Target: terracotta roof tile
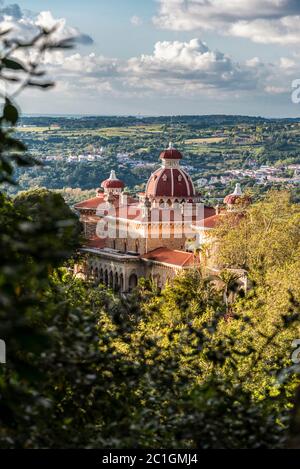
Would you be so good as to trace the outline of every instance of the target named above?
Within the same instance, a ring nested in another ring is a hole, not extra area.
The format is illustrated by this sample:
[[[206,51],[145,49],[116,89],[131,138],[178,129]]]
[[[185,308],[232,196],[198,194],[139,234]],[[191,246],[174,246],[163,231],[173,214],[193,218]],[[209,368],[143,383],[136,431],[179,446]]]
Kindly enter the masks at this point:
[[[104,202],[104,193],[103,195],[89,199],[85,200],[74,205],[75,209],[94,209],[96,210],[99,204]]]
[[[223,215],[221,214],[217,214],[212,216],[211,216],[204,219],[200,221],[195,225],[197,226],[207,228],[211,228],[211,229],[215,228],[222,218]]]
[[[105,195],[107,194],[101,194],[100,196],[85,200],[74,205],[75,209],[85,209],[96,210],[100,204],[106,203],[105,199]],[[130,196],[129,197],[128,195],[127,200],[128,205],[131,205],[137,203],[137,200]],[[119,196],[115,196],[115,200],[114,204],[116,207],[121,206]]]
[[[105,247],[106,245],[106,239],[104,239],[100,238],[96,236],[92,238],[87,240],[83,243],[83,247],[94,248],[101,249]]]
[[[141,256],[140,255],[141,259],[158,262],[165,263],[178,266],[179,267],[191,266],[191,265],[199,263],[199,258],[192,253],[184,251],[177,250],[173,250],[163,247],[161,247]]]
[[[201,228],[213,229],[216,228],[221,221],[226,219],[230,217],[230,221],[231,220],[233,224],[238,224],[240,220],[244,217],[244,213],[237,213],[227,212],[225,209],[218,214],[209,217],[204,219],[197,222],[194,226]]]
[[[215,208],[207,206],[204,206],[204,218],[207,218],[212,216],[216,214],[216,212]]]

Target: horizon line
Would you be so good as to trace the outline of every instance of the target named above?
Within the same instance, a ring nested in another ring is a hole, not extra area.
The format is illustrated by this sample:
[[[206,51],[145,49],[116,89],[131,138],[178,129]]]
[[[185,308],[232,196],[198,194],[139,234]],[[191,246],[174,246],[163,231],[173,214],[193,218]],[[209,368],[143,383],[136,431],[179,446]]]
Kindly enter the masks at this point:
[[[30,117],[95,117],[133,117],[143,119],[143,118],[176,117],[240,117],[245,118],[274,120],[290,119],[295,120],[300,119],[300,116],[290,117],[292,116],[266,116],[260,115],[238,114],[227,114],[222,113],[218,114],[214,113],[208,114],[139,114],[100,114],[96,114],[64,113],[23,113],[19,118]]]

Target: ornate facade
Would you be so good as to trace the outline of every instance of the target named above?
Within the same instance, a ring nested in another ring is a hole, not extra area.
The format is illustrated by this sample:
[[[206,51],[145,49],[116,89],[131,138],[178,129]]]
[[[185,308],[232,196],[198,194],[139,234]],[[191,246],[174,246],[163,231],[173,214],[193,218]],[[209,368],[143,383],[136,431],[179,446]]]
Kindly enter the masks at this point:
[[[94,198],[78,203],[75,207],[84,226],[84,233],[87,240],[82,249],[86,259],[85,266],[76,266],[76,274],[88,276],[116,290],[126,293],[136,287],[139,277],[152,278],[160,289],[180,271],[192,268],[201,262],[201,256],[196,252],[210,238],[210,233],[222,215],[218,208],[207,207],[201,201],[201,197],[196,191],[190,176],[180,165],[183,155],[171,145],[160,154],[161,167],[152,174],[147,183],[145,193],[140,193],[137,198],[132,197],[124,192],[124,183],[117,178],[115,172],[111,171],[110,177],[102,182]],[[228,205],[230,210],[241,195],[235,193],[230,196],[237,196],[234,202]],[[241,191],[237,186],[236,191]]]

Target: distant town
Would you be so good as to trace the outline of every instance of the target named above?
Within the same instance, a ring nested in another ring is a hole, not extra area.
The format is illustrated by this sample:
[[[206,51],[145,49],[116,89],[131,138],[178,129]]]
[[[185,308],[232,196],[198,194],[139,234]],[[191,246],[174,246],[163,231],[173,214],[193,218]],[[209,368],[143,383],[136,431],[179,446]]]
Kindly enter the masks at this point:
[[[183,168],[190,173],[196,186],[203,196],[204,200],[210,203],[221,200],[238,181],[246,189],[258,195],[272,188],[287,188],[291,190],[296,200],[300,201],[300,119],[269,119],[240,116],[196,116],[154,117],[34,117],[24,116],[16,130],[18,135],[27,145],[29,154],[42,165],[16,170],[19,183],[18,188],[9,188],[10,192],[41,186],[69,193],[75,191],[73,201],[81,200],[85,196],[84,191],[90,191],[98,187],[101,178],[109,175],[112,168],[125,183],[128,191],[134,193],[144,190],[144,182],[159,164],[158,157],[161,150],[166,147],[171,140],[184,155]]]

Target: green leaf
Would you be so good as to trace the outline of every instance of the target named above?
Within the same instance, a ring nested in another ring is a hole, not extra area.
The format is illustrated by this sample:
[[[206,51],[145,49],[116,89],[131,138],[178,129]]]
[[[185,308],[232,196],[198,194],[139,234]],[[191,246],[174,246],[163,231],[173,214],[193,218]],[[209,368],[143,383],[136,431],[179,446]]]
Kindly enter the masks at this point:
[[[28,84],[28,86],[33,86],[45,89],[48,88],[55,86],[53,82],[45,82],[45,83],[29,81]]]
[[[27,71],[23,64],[18,61],[6,58],[4,58],[3,60],[2,58],[2,63],[4,66],[4,68],[7,68],[13,70],[18,70]]]
[[[12,103],[9,99],[6,99],[3,111],[3,115],[4,119],[10,122],[14,125],[18,120],[19,114],[17,109]]]
[[[6,146],[10,146],[11,147],[10,150],[12,150],[14,149],[21,152],[27,150],[27,149],[26,145],[22,144],[24,143],[20,141],[6,136],[4,142]]]
[[[36,160],[30,156],[26,155],[27,156],[21,156],[23,155],[15,154],[17,155],[12,155],[13,160],[17,163],[18,166],[30,166],[34,165],[41,166],[42,164],[43,163],[37,160]]]

